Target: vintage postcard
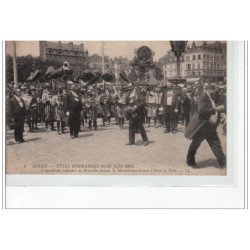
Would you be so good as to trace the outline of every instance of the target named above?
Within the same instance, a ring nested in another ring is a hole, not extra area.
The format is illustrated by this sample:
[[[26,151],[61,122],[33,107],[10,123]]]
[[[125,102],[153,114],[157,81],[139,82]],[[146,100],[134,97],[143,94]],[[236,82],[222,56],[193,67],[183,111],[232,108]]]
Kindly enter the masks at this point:
[[[227,41],[45,41],[5,41],[5,66],[6,148],[6,174],[64,175],[153,176],[226,176],[228,172],[227,165]]]

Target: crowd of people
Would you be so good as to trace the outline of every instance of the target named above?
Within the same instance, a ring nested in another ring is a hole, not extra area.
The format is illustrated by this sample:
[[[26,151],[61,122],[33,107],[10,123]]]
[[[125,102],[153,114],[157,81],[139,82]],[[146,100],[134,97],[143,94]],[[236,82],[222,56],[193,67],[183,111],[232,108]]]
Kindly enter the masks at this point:
[[[143,108],[143,123],[149,127],[153,125],[155,128],[164,127],[164,133],[176,133],[178,126],[183,125],[188,126],[191,116],[197,109],[197,99],[200,94],[206,90],[207,84],[201,84],[193,86],[181,87],[177,85],[173,85],[169,82],[158,86],[151,84],[136,87],[131,84],[101,84],[98,86],[81,87],[79,83],[68,82],[67,87],[63,84],[54,89],[51,83],[47,83],[42,87],[38,87],[37,84],[20,84],[17,88],[12,84],[9,85],[8,92],[8,99],[13,101],[13,97],[19,97],[24,103],[24,120],[29,128],[28,132],[35,132],[39,123],[45,124],[45,132],[56,131],[58,135],[65,133],[65,129],[73,119],[77,121],[75,134],[71,132],[72,139],[77,137],[81,126],[86,127],[90,130],[98,130],[97,118],[101,118],[103,126],[111,125],[111,117],[117,126],[123,130],[126,119],[126,110],[130,94],[134,92],[134,96],[139,93],[145,104]],[[226,91],[218,87],[214,97],[216,105],[223,104],[226,106]],[[10,122],[13,117],[13,105],[10,105],[7,114]],[[224,132],[226,135],[226,120],[224,115],[221,120]],[[78,109],[76,118],[71,116],[73,109]],[[71,107],[75,105],[79,107]]]
[[[223,132],[226,135],[226,88],[221,88],[216,84],[200,84],[180,86],[168,82],[160,85],[148,84],[133,85],[132,83],[120,83],[110,84],[104,83],[87,86],[83,86],[79,83],[69,81],[65,84],[58,84],[54,85],[53,82],[47,83],[42,87],[37,84],[21,84],[17,86],[10,84],[8,88],[8,105],[7,117],[10,127],[14,127],[14,136],[17,144],[25,142],[23,135],[25,122],[29,128],[28,132],[34,132],[38,129],[44,128],[44,132],[57,131],[58,136],[64,133],[68,126],[71,139],[79,138],[79,133],[82,127],[87,127],[87,131],[98,130],[98,119],[102,121],[102,126],[108,126],[114,123],[121,129],[125,129],[124,125],[128,120],[129,128],[129,140],[128,145],[135,144],[135,134],[140,132],[145,146],[150,144],[144,126],[164,127],[163,133],[177,133],[180,126],[187,128],[193,115],[199,113],[199,100],[213,85],[213,91],[208,95],[214,105],[209,112],[219,111],[220,115],[218,122],[222,124]],[[189,151],[191,159],[187,159],[188,164],[193,167],[197,167],[194,158]],[[201,140],[194,145],[196,149],[192,151],[194,155],[201,142]],[[215,107],[223,105],[223,109],[217,110]]]

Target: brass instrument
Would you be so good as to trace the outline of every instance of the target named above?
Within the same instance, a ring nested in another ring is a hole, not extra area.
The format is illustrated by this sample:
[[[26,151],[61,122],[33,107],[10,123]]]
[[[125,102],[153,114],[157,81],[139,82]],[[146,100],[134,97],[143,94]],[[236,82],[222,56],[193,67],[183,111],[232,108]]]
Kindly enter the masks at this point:
[[[67,75],[68,77],[68,75],[72,75],[73,73],[73,71],[69,65],[69,64],[66,60],[61,67],[57,69],[53,69],[55,68],[51,66],[47,69],[46,74],[45,74],[48,79],[53,79],[60,78]]]
[[[39,70],[35,70],[35,72],[32,72],[28,78],[27,80],[31,82],[34,81],[36,81],[41,75],[41,71]]]

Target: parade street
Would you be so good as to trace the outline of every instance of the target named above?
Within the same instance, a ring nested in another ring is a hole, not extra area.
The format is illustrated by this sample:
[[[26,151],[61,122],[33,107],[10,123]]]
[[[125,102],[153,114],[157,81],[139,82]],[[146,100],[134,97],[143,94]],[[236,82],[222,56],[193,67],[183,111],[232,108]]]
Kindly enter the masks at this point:
[[[150,142],[148,146],[144,146],[140,134],[136,134],[136,141],[135,145],[126,145],[128,142],[128,123],[125,124],[125,129],[120,130],[118,126],[112,121],[110,126],[102,127],[100,118],[98,120],[98,131],[92,131],[88,132],[86,128],[82,128],[78,138],[71,139],[67,129],[65,134],[57,135],[57,131],[44,132],[44,126],[40,125],[38,130],[33,133],[25,132],[29,129],[25,126],[24,138],[27,142],[19,144],[15,144],[13,137],[13,131],[6,130],[6,173],[59,174],[122,174],[175,175],[226,175],[226,169],[221,169],[206,141],[203,142],[197,153],[196,160],[201,169],[193,169],[185,164],[188,147],[191,142],[184,137],[184,126],[179,125],[177,134],[168,133],[164,135],[162,127],[146,127],[146,131]],[[226,136],[222,135],[220,126],[218,132],[224,152],[226,153]]]

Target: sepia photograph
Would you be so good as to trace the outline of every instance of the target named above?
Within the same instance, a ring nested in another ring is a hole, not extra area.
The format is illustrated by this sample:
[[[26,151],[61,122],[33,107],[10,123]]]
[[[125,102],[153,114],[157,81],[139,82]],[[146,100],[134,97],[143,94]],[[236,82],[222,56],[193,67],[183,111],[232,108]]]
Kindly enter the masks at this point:
[[[227,176],[227,41],[5,41],[5,105],[6,109],[5,140],[6,174],[79,175],[140,175],[163,176]]]

